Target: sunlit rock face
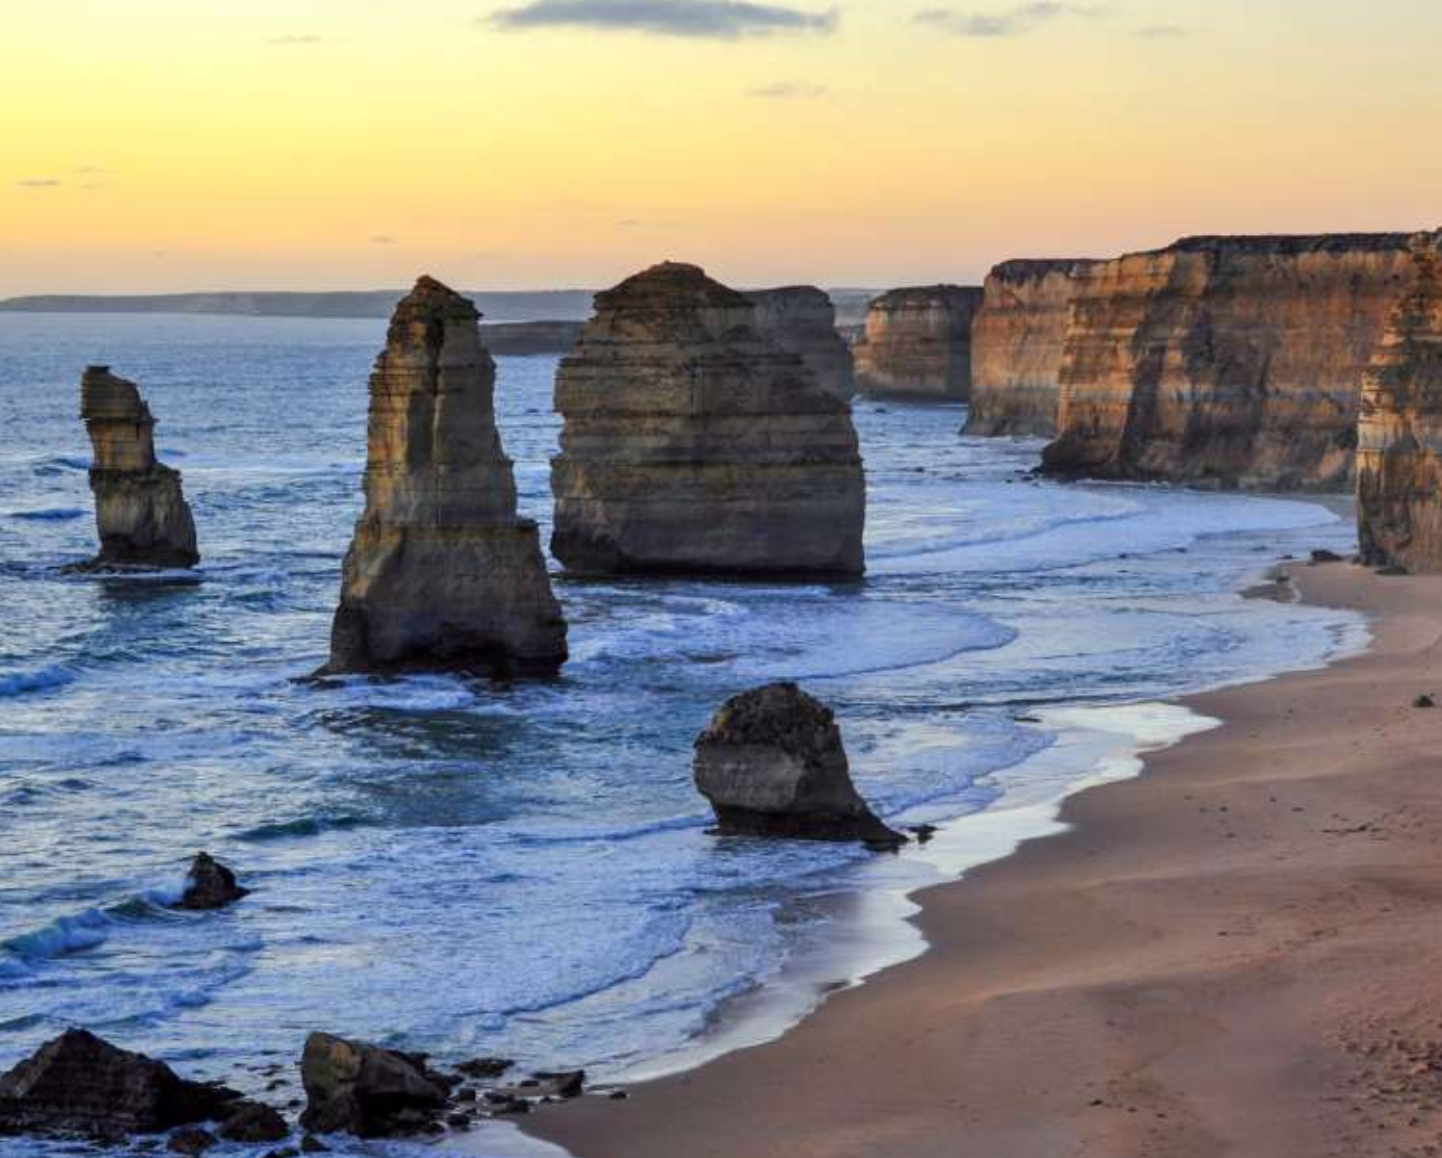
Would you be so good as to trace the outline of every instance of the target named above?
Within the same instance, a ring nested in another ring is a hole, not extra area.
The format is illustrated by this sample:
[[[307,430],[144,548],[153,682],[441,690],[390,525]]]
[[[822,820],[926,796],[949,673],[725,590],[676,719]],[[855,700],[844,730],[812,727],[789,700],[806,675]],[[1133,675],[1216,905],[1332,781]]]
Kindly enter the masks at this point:
[[[566,627],[547,572],[535,523],[518,517],[512,464],[503,452],[493,414],[494,363],[479,339],[478,313],[469,300],[425,276],[396,309],[371,378],[364,510],[345,560],[341,599],[333,627],[329,673],[396,669],[453,669],[504,676],[553,674],[566,659]]]
[[[871,301],[863,333],[853,348],[858,391],[869,396],[928,401],[964,401],[969,397],[972,384],[972,323],[983,297],[981,288],[946,285],[893,289]]]
[[[1057,439],[1044,451],[1044,470],[1063,476],[1168,480],[1233,487],[1335,490],[1351,485],[1362,374],[1402,291],[1411,266],[1408,234],[1372,234],[1295,237],[1192,238],[1156,252],[1133,254],[1096,266],[1079,279],[1062,364]]]
[[[822,387],[839,398],[849,401],[856,391],[851,348],[837,330],[835,308],[829,296],[821,289],[811,286],[790,286],[779,288],[747,291],[746,295],[756,306],[755,324],[759,330],[784,350],[799,355],[811,370]]]
[[[982,305],[973,322],[971,344],[972,385],[965,433],[984,436],[1054,436],[1060,399],[1059,378],[1068,329],[1069,313],[1079,280],[1096,262],[1083,259],[1013,260],[994,267],[984,283]]]
[[[95,502],[100,551],[88,568],[190,568],[199,561],[193,515],[183,495],[180,473],[156,460],[153,442],[154,420],[135,383],[112,374],[106,366],[88,366],[81,381],[81,413],[94,451],[89,479]]]
[[[551,463],[556,522],[551,549],[569,570],[598,572],[854,575],[863,571],[864,477],[849,405],[821,387],[801,357],[777,346],[757,328],[753,301],[706,276],[697,266],[667,262],[638,274],[596,297],[594,315],[557,373],[555,401],[564,421],[560,453]]]
[[[1357,502],[1359,537],[1363,559],[1369,563],[1399,565],[1415,571],[1442,571],[1442,232],[1417,236],[1412,245],[1413,274],[1407,292],[1395,310],[1363,381],[1357,452]]]

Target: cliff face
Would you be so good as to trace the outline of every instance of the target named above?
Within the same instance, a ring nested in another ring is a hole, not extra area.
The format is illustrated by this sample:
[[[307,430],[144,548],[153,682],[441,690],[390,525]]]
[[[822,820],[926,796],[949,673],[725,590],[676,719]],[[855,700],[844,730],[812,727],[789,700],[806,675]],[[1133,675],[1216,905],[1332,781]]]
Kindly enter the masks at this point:
[[[555,403],[564,420],[560,452],[551,465],[556,520],[551,549],[568,568],[583,571],[857,574],[863,570],[864,478],[849,406],[820,387],[802,359],[777,347],[756,328],[753,302],[689,265],[665,263],[634,276],[596,297],[595,310],[574,352],[559,366]]]
[[[969,398],[972,382],[972,323],[982,299],[982,289],[947,285],[894,289],[871,301],[863,335],[853,348],[857,388],[866,395],[941,401],[957,401]]]
[[[982,304],[972,325],[972,385],[965,433],[975,435],[1055,435],[1060,401],[1059,378],[1067,334],[1070,309],[1079,279],[1099,262],[1083,259],[1009,261],[994,268],[985,280]]]
[[[111,374],[107,366],[89,366],[81,381],[81,412],[94,452],[88,480],[95,498],[100,553],[88,566],[94,568],[189,568],[199,561],[193,515],[183,496],[180,473],[156,460],[153,442],[154,419],[134,383]]]
[[[1130,255],[1089,269],[1078,283],[1062,365],[1057,439],[1044,453],[1043,469],[1060,475],[1179,481],[1283,489],[1342,489],[1351,479],[1361,377],[1410,269],[1407,234],[1300,237],[1194,238],[1157,252]]]
[[[341,599],[334,623],[328,672],[345,672],[413,668],[447,668],[502,675],[553,674],[566,659],[566,626],[551,587],[534,522],[518,518],[512,464],[503,453],[493,413],[494,363],[478,337],[478,312],[468,300],[427,277],[394,310],[385,347],[371,376],[364,511],[345,561]]]
[[[1416,571],[1442,571],[1442,233],[1417,236],[1412,246],[1413,274],[1409,290],[1397,307],[1363,381],[1357,452],[1357,486],[1359,539],[1364,560],[1376,564],[1397,564]]]
[[[830,297],[821,289],[810,286],[791,286],[773,289],[749,291],[745,294],[756,306],[755,324],[758,329],[784,350],[799,355],[812,371],[823,388],[848,402],[856,391],[851,349],[836,327],[836,313]]]

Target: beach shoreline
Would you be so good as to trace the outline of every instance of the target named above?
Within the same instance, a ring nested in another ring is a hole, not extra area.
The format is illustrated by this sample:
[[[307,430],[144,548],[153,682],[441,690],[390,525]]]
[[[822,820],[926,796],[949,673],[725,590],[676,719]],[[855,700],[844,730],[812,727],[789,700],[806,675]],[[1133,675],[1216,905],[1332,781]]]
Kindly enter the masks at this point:
[[[1060,810],[1067,829],[917,895],[927,952],[834,997],[781,1038],[633,1088],[627,1102],[586,1099],[539,1114],[524,1129],[583,1158],[644,1158],[686,1152],[737,1158],[753,1155],[1024,1156],[1059,1153],[1142,1155],[1430,1153],[1442,1104],[1442,1029],[1427,1014],[1426,940],[1442,934],[1425,928],[1442,813],[1427,800],[1427,753],[1442,734],[1442,716],[1412,706],[1413,696],[1434,691],[1442,594],[1425,579],[1379,577],[1347,564],[1291,565],[1292,580],[1308,601],[1363,612],[1374,626],[1371,648],[1323,667],[1182,698],[1187,709],[1225,722],[1146,757],[1141,775],[1072,794]]]

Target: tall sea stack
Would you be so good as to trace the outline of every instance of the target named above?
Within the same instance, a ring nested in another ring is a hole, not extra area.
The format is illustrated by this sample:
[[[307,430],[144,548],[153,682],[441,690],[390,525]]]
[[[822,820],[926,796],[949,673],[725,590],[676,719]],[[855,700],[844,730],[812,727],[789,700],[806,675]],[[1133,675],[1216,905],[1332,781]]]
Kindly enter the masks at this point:
[[[1101,263],[1082,274],[1077,290],[1062,364],[1058,437],[1044,452],[1043,468],[1055,475],[1206,483],[1227,487],[1342,490],[1351,482],[1362,375],[1411,273],[1409,234],[1368,234],[1283,237],[1203,237],[1184,240],[1166,249]]]
[[[153,442],[154,420],[135,383],[111,374],[107,366],[93,364],[84,371],[81,384],[81,413],[94,451],[89,479],[95,500],[100,552],[86,567],[96,569],[190,568],[199,561],[193,515],[183,495],[180,473],[156,460]]]
[[[972,323],[983,297],[981,288],[947,285],[893,289],[873,300],[868,307],[864,332],[853,348],[858,390],[868,396],[929,401],[965,401],[970,395],[972,383]]]
[[[333,626],[328,673],[421,669],[453,669],[501,676],[554,674],[566,659],[566,626],[551,586],[534,521],[519,518],[512,464],[503,453],[493,412],[494,363],[479,338],[479,314],[471,302],[430,277],[422,277],[392,315],[386,343],[371,376],[364,510],[345,560],[341,598]]]
[[[1056,432],[1060,393],[1060,372],[1065,348],[1071,304],[1080,278],[1098,262],[1084,259],[1014,260],[995,266],[984,283],[982,305],[973,322],[971,341],[972,383],[965,434],[984,436],[1022,435],[1053,436]]]
[[[1442,232],[1418,236],[1413,243],[1414,274],[1409,291],[1398,305],[1363,381],[1357,455],[1357,511],[1361,553],[1367,563],[1397,565],[1416,571],[1442,571]]]
[[[747,291],[746,295],[756,306],[756,327],[784,350],[799,355],[812,371],[823,388],[848,402],[856,391],[851,349],[836,327],[835,307],[826,292],[814,286],[789,286],[779,288]]]
[[[756,327],[756,307],[747,297],[713,280],[696,266],[667,262],[637,274],[595,298],[595,311],[572,354],[562,362],[556,378],[555,405],[564,419],[560,453],[551,463],[556,523],[551,549],[568,569],[585,572],[853,575],[863,572],[864,477],[849,405],[821,388],[803,360],[768,340]]]

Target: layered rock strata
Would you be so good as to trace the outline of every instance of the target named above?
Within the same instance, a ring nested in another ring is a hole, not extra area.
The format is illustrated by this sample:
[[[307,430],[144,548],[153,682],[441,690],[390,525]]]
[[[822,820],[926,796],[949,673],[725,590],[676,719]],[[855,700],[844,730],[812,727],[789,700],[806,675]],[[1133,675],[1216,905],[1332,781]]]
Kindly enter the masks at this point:
[[[1064,476],[1177,481],[1233,487],[1334,490],[1351,483],[1361,378],[1408,277],[1412,260],[1406,234],[1191,238],[1160,251],[1134,254],[1090,268],[1079,278],[1062,365],[1057,439],[1044,452],[1043,470]]]
[[[512,465],[503,452],[493,413],[494,363],[478,337],[478,312],[467,299],[425,276],[397,307],[371,377],[364,509],[345,560],[341,599],[333,625],[328,673],[443,668],[505,676],[553,674],[566,659],[566,627],[547,572],[534,521],[519,518]]]
[[[1066,342],[1071,304],[1080,278],[1097,263],[1087,259],[1013,260],[994,267],[984,283],[982,304],[973,322],[971,338],[971,388],[965,434],[984,436],[1052,436],[1056,433],[1060,393],[1060,373]]]
[[[947,285],[894,289],[874,299],[868,308],[863,336],[853,346],[857,387],[861,393],[871,396],[937,401],[963,401],[969,398],[972,384],[972,324],[983,298],[982,288]]]
[[[182,492],[181,473],[157,461],[153,441],[154,420],[135,383],[112,374],[107,366],[89,365],[81,380],[81,412],[93,449],[89,480],[95,501],[100,553],[86,566],[91,569],[188,568],[199,562],[194,519]]]
[[[864,477],[849,405],[820,387],[801,358],[778,347],[757,329],[753,302],[689,265],[664,262],[601,294],[574,352],[560,363],[555,390],[556,407],[564,419],[560,452],[551,465],[556,520],[551,550],[569,569],[586,572],[854,575],[863,571]]]
[[[1398,566],[1414,571],[1442,571],[1442,232],[1415,237],[1412,249],[1413,274],[1408,291],[1397,307],[1363,381],[1357,452],[1357,507],[1359,538],[1363,560],[1371,564]]]
[[[712,805],[720,833],[837,841],[855,841],[894,846],[906,840],[881,822],[854,788],[839,729],[831,710],[789,681],[758,688],[727,699],[695,742],[694,774],[696,786]]]
[[[821,289],[811,286],[791,286],[771,289],[747,291],[746,296],[756,305],[756,327],[784,350],[799,355],[812,371],[822,387],[839,398],[849,401],[855,392],[855,380],[851,348],[836,327],[836,312],[830,297]]]

